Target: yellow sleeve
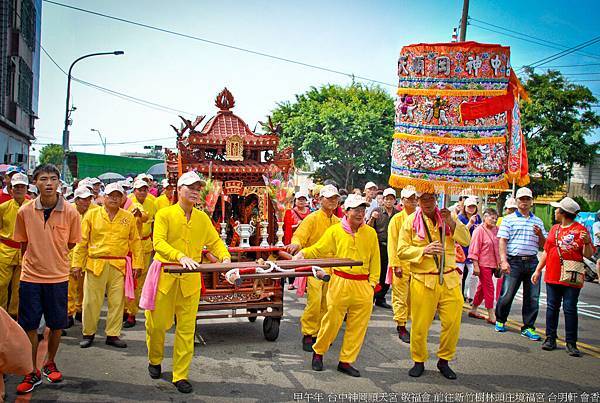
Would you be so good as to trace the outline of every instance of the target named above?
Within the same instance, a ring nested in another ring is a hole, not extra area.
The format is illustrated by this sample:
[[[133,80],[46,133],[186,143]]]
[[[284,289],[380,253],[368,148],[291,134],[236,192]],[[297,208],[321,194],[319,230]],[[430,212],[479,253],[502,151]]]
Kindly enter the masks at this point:
[[[294,232],[292,237],[291,244],[295,244],[300,246],[301,248],[306,246],[309,238],[311,234],[314,230],[313,225],[315,215],[311,214],[305,218],[300,224]]]
[[[372,287],[375,287],[378,282],[379,284],[380,272],[381,270],[379,246],[377,236],[375,230],[372,231],[373,236],[371,236],[371,244],[370,248],[372,252],[371,257],[369,264],[369,282]]]
[[[140,237],[138,233],[137,226],[134,219],[130,221],[129,238],[129,248],[132,254],[132,265],[134,269],[142,269],[144,264],[143,259],[142,245]]]
[[[155,251],[159,253],[164,258],[172,262],[177,262],[186,255],[173,247],[167,242],[169,222],[169,215],[164,213],[167,210],[162,210],[157,213],[155,219],[153,243]]]
[[[388,238],[387,249],[389,262],[389,266],[394,267],[400,267],[400,260],[398,257],[398,252],[397,247],[400,228],[400,221],[397,217],[402,213],[397,213],[391,220],[388,227]]]
[[[209,217],[203,212],[203,220],[207,229],[206,234],[206,239],[205,244],[208,250],[216,257],[221,261],[226,258],[231,260],[231,256],[226,246],[220,237],[218,233],[212,224]]]
[[[320,258],[334,256],[336,251],[336,243],[334,234],[334,230],[336,226],[330,226],[325,232],[317,242],[313,245],[301,251],[305,259]]]
[[[469,246],[471,239],[470,233],[466,226],[462,222],[458,221],[457,221],[453,236],[452,237],[456,242],[462,246],[466,246],[465,247]]]
[[[5,204],[7,203],[4,203],[0,204],[0,232],[2,229],[3,218],[5,211]]]
[[[84,265],[88,256],[88,247],[92,225],[90,217],[94,214],[86,214],[81,223],[81,241],[77,243],[73,249],[71,267],[85,269]]]
[[[404,221],[399,233],[397,248],[397,251],[399,259],[416,264],[421,263],[425,246],[419,246],[413,245],[412,238],[412,229],[414,218],[414,214]]]

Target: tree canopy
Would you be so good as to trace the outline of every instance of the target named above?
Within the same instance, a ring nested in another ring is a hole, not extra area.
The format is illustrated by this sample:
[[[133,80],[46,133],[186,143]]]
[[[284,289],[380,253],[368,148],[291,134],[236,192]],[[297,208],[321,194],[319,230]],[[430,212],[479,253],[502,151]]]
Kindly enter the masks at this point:
[[[48,163],[53,164],[60,168],[62,166],[63,160],[64,155],[62,146],[58,144],[48,144],[43,147],[40,151],[40,164],[46,164]]]
[[[390,152],[394,128],[394,102],[392,97],[380,87],[354,83],[348,86],[326,85],[319,88],[311,87],[305,94],[297,95],[294,102],[281,102],[272,113],[272,119],[275,124],[281,124],[282,146],[293,146],[296,164],[302,166],[306,161],[306,155],[320,166],[313,176],[319,179],[330,178],[335,180],[341,188],[359,185],[369,180],[387,184],[390,170]]]
[[[592,162],[598,149],[598,143],[586,143],[586,136],[590,135],[594,129],[600,127],[600,115],[592,111],[591,105],[598,102],[588,87],[571,83],[559,72],[550,70],[543,74],[536,74],[533,70],[527,69],[528,78],[524,84],[532,102],[523,102],[521,106],[523,131],[527,141],[530,172],[542,175],[540,179],[533,180],[532,186],[536,194],[549,193],[558,189],[569,180],[574,163],[585,165]]]

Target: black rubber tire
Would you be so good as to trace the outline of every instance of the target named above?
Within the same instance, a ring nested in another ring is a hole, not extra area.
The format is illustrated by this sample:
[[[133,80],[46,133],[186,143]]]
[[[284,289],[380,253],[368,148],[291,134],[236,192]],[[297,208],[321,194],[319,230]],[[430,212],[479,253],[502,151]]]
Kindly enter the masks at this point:
[[[263,331],[265,339],[269,341],[276,341],[279,335],[280,318],[269,317],[265,317],[263,321]]]

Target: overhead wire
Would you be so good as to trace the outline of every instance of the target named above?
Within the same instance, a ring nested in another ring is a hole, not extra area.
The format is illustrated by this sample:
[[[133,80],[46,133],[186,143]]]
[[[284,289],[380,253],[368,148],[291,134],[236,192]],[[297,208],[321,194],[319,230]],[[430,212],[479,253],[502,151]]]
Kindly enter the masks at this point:
[[[140,22],[90,10],[65,4],[51,0],[43,0],[44,2],[69,9],[93,15],[127,24],[136,26],[159,32],[177,36],[188,39],[226,48],[242,52],[302,66],[331,73],[345,76],[353,79],[357,79],[396,88],[397,84],[392,84],[347,72],[342,71],[301,61],[274,55],[261,51],[254,50],[213,40],[179,32],[169,29],[163,28]]]
[[[517,72],[523,71],[526,67],[533,68],[539,67],[545,64],[563,57],[576,51],[592,45],[596,43],[600,42],[600,35],[589,40],[572,47],[546,57],[524,66],[520,68]]]

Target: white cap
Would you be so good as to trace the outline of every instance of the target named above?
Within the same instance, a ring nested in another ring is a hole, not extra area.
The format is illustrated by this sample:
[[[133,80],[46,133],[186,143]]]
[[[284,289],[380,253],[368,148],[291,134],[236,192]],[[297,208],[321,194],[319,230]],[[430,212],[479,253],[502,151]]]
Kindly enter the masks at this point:
[[[39,192],[39,191],[36,185],[32,184],[30,184],[28,188],[28,192],[38,194]]]
[[[522,197],[528,197],[533,198],[533,196],[532,192],[529,188],[525,187],[522,187],[517,190],[515,198],[518,199]]]
[[[115,191],[117,191],[124,195],[125,193],[124,189],[123,188],[119,183],[115,182],[116,183],[112,183],[106,186],[104,194],[105,192],[106,196]]]
[[[79,187],[75,190],[74,194],[74,198],[77,199],[77,198],[84,199],[89,197],[93,195],[88,188],[84,186],[85,187]]]
[[[504,207],[505,209],[514,208],[518,208],[515,198],[511,197],[508,197],[506,201]]]
[[[148,187],[148,184],[143,180],[136,180],[133,184],[133,189],[139,189],[143,187]]]
[[[93,186],[89,179],[84,179],[79,182],[78,187],[87,187],[91,189]]]
[[[364,205],[369,208],[370,204],[364,197],[363,197],[359,195],[353,194],[349,194],[344,203],[344,210],[346,210]]]
[[[464,201],[464,205],[465,207],[470,206],[477,206],[477,199],[474,197],[470,196]]]
[[[92,178],[90,178],[89,181],[92,185],[103,183],[98,178],[94,177]]]
[[[326,185],[321,188],[319,195],[321,197],[329,198],[335,196],[339,196],[338,190],[335,186],[331,185]]]
[[[171,185],[170,184],[169,180],[165,178],[161,181],[161,185],[164,189],[165,188],[167,187]]]
[[[294,198],[297,199],[304,197],[305,198],[308,200],[308,195],[304,192],[300,191],[295,193]]]
[[[24,173],[16,172],[11,178],[11,184],[12,186],[19,185],[19,184],[28,186],[29,184],[27,175],[23,174]]]
[[[122,180],[124,181],[118,181],[117,183],[123,187],[125,190],[125,188],[130,189],[132,187],[132,183],[126,180]]]
[[[191,171],[183,174],[181,176],[178,180],[177,185],[178,187],[183,186],[189,186],[195,183],[199,182],[203,185],[207,184],[206,183],[196,172]]]
[[[386,188],[383,193],[383,197],[385,198],[386,196],[390,195],[394,196],[394,198],[396,197],[396,193],[394,189],[392,188]]]
[[[367,183],[364,188],[365,192],[367,189],[374,188],[372,187],[378,188],[378,187],[374,182],[371,181],[367,182]]]
[[[134,180],[136,181],[139,180],[143,180],[147,178],[147,175],[144,173],[140,173],[142,174],[137,175]]]
[[[402,199],[407,198],[409,198],[414,195],[417,195],[416,189],[412,186],[408,186],[401,190],[401,197]]]
[[[134,179],[130,176],[128,176],[125,180],[125,182],[132,183],[134,182]]]
[[[153,176],[150,174],[146,174],[146,179],[148,179],[153,180]]]
[[[565,197],[559,202],[554,202],[550,203],[552,207],[559,208],[564,211],[570,213],[575,214],[580,211],[580,207],[578,203],[576,201],[569,197]]]

